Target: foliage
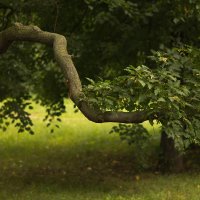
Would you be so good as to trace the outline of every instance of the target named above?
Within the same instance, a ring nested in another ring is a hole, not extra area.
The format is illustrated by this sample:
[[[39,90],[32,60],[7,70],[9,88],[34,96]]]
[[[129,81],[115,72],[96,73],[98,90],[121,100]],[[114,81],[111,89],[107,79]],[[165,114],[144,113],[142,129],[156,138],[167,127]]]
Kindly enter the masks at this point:
[[[67,37],[69,50],[72,56],[83,83],[87,83],[84,77],[89,77],[95,81],[84,88],[92,105],[103,110],[125,110],[129,111],[146,110],[149,114],[153,112],[157,113],[157,121],[162,123],[164,130],[175,140],[179,148],[187,147],[190,143],[199,143],[199,74],[199,62],[200,8],[198,0],[164,0],[152,1],[146,0],[142,1],[136,0],[86,0],[82,1],[76,0],[71,1],[61,0],[38,0],[20,1],[2,0],[0,4],[0,27],[2,31],[16,21],[28,24],[33,23],[45,30],[61,33]],[[65,110],[63,99],[67,94],[62,75],[52,59],[53,55],[51,51],[38,44],[29,45],[23,44],[14,45],[7,54],[1,56],[0,65],[0,102],[11,101],[16,115],[19,107],[23,108],[20,112],[20,122],[29,128],[30,123],[23,123],[22,118],[28,120],[28,114],[23,110],[30,97],[34,96],[34,100],[47,108],[47,124],[61,115]],[[4,130],[7,114],[7,105],[1,104],[1,124]],[[126,70],[122,70],[125,66],[129,66]],[[96,81],[100,76],[102,81]],[[153,50],[153,56],[149,56]],[[153,119],[149,119],[151,124]]]
[[[6,131],[6,126],[10,123],[3,123],[8,120],[6,118],[11,118],[16,125],[20,123],[20,127],[19,132],[22,132],[22,130],[27,130],[32,134],[33,132],[30,126],[32,123],[28,113],[29,111],[25,108],[31,106],[29,105],[33,100],[38,103],[46,107],[47,111],[47,115],[44,120],[47,120],[47,124],[54,118],[58,117],[65,111],[64,100],[64,96],[66,96],[66,90],[63,83],[63,76],[60,71],[58,67],[56,68],[54,62],[47,60],[47,55],[44,49],[44,46],[37,44],[30,45],[23,43],[21,44],[12,46],[12,48],[5,54],[1,56],[0,65],[1,74],[0,85],[0,101],[3,102],[0,106],[1,110],[1,128]],[[26,124],[23,120],[27,120]],[[17,116],[13,117],[13,114]]]
[[[6,131],[9,125],[14,123],[16,128],[18,128],[18,133],[20,133],[26,131],[30,133],[31,134],[33,134],[32,126],[33,126],[32,120],[30,118],[30,114],[26,111],[25,111],[27,107],[30,109],[32,109],[31,103],[23,100],[24,99],[8,99],[4,101],[0,108],[0,129],[3,129],[1,130]]]
[[[149,139],[149,134],[148,132],[142,125],[138,124],[129,125],[123,124],[119,124],[118,126],[114,126],[110,132],[111,133],[119,133],[120,137],[123,140],[125,140],[129,143],[127,144],[131,144],[133,143],[137,145],[141,146],[142,143]]]
[[[144,125],[140,124],[134,124],[130,125],[124,124],[120,124],[116,126],[113,126],[110,132],[111,133],[115,133],[119,134],[121,140],[126,142],[130,145],[132,145],[131,150],[132,148],[134,153],[133,153],[135,165],[135,170],[139,172],[142,171],[147,170],[154,169],[157,164],[158,153],[159,151],[156,152],[157,149],[153,143],[153,134],[148,131]]]
[[[94,107],[98,107],[104,110],[114,110],[125,109],[128,111],[145,110],[149,113],[156,113],[157,117],[157,122],[160,122],[167,134],[175,140],[178,148],[187,148],[192,143],[199,143],[200,141],[199,129],[200,121],[200,102],[199,89],[200,83],[199,54],[199,50],[188,47],[178,47],[180,48],[168,49],[164,51],[154,52],[153,56],[151,56],[151,60],[156,62],[153,64],[161,66],[151,69],[144,65],[136,67],[131,66],[125,69],[127,75],[117,77],[112,81],[99,81],[96,85],[93,81],[85,90],[89,97],[88,100]],[[149,119],[150,123],[153,124],[153,120]],[[127,130],[127,137],[129,137],[129,133]]]

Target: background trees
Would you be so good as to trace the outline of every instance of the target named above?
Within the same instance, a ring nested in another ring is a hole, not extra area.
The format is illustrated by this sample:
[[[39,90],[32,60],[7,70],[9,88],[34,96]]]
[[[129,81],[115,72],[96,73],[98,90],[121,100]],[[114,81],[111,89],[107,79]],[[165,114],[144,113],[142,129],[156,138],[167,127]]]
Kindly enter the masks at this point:
[[[140,110],[147,110],[151,112],[161,113],[157,120],[163,124],[163,132],[174,140],[164,141],[173,145],[168,148],[173,149],[174,143],[181,149],[186,148],[192,143],[199,143],[199,70],[199,33],[200,7],[197,0],[184,1],[180,0],[172,1],[146,1],[104,0],[66,1],[62,0],[28,1],[22,1],[13,2],[4,0],[0,6],[1,18],[1,30],[5,29],[15,21],[19,21],[28,24],[33,23],[50,32],[57,32],[66,36],[69,42],[68,47],[83,83],[89,84],[85,77],[96,80],[84,89],[89,97],[88,101],[95,107],[99,108],[103,111],[108,109],[113,110],[125,109],[129,111]],[[68,95],[64,85],[64,77],[52,58],[52,52],[38,44],[28,45],[24,43],[17,45],[13,45],[9,52],[0,59],[0,96],[3,103],[1,108],[2,130],[8,125],[7,116],[20,121],[16,123],[20,131],[27,130],[31,132],[30,128],[32,124],[27,112],[23,109],[29,105],[29,99],[34,95],[34,100],[47,107],[47,115],[46,119],[51,121],[52,117],[59,117],[65,109],[63,98]],[[12,115],[13,109],[18,115]],[[149,119],[151,123],[153,119]]]

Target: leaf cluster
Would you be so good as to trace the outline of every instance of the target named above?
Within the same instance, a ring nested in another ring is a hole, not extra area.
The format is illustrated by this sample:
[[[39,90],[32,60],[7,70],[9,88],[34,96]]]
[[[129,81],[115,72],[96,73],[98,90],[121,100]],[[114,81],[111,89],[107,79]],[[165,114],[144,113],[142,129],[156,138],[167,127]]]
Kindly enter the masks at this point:
[[[88,100],[92,106],[97,107],[103,111],[110,110],[122,110],[130,112],[143,110],[148,112],[146,114],[157,113],[156,121],[162,124],[163,128],[169,136],[175,139],[177,146],[181,148],[187,147],[191,143],[199,143],[200,139],[199,131],[200,121],[200,95],[199,91],[200,85],[199,50],[188,46],[187,46],[170,49],[165,49],[161,51],[154,51],[150,59],[158,66],[153,69],[143,65],[136,67],[130,66],[125,69],[127,75],[116,77],[113,81],[108,80],[104,81],[101,80],[96,83],[92,81],[85,89],[88,97]],[[153,124],[153,119],[149,119],[150,123]]]

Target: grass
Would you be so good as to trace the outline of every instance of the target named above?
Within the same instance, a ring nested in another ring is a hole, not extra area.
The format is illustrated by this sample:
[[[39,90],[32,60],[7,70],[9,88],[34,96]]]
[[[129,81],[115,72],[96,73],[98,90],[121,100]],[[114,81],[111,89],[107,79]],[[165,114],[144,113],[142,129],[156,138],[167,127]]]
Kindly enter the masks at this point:
[[[21,134],[17,134],[14,127],[10,127],[7,132],[1,133],[0,138],[0,199],[13,200],[68,200],[72,199],[83,200],[184,200],[199,200],[200,186],[200,174],[161,175],[154,173],[140,173],[137,168],[141,153],[133,147],[128,146],[125,142],[121,142],[118,136],[114,134],[108,135],[108,133],[113,124],[109,123],[105,124],[95,124],[88,121],[79,113],[74,115],[70,103],[68,113],[64,114],[61,128],[57,129],[55,133],[51,134],[42,121],[42,116],[44,111],[40,107],[36,107],[33,112],[32,117],[35,122],[35,130],[36,134],[32,136],[25,133]],[[150,131],[154,132],[147,123],[145,125]],[[142,162],[149,159],[144,157]],[[152,156],[150,161],[153,162]],[[150,147],[150,150],[154,148]]]

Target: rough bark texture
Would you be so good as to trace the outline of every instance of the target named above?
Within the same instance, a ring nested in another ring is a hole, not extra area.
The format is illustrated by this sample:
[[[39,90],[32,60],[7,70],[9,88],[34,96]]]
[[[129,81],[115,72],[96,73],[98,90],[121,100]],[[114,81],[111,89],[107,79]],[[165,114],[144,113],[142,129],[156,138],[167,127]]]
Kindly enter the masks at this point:
[[[15,23],[15,25],[1,32],[0,33],[0,53],[5,53],[9,46],[14,41],[26,41],[37,42],[48,45],[52,47],[54,52],[55,58],[57,62],[63,71],[67,83],[68,81],[67,87],[69,87],[69,95],[71,99],[77,106],[84,115],[90,120],[97,123],[109,122],[132,123],[140,123],[147,120],[150,117],[152,118],[153,116],[148,116],[145,111],[127,112],[113,112],[109,111],[103,112],[99,110],[94,109],[92,106],[88,105],[87,101],[82,98],[85,96],[82,90],[82,87],[80,79],[76,69],[70,55],[68,54],[67,49],[67,41],[65,37],[59,34],[42,31],[41,29],[36,26],[25,26],[19,23]]]
[[[161,171],[166,172],[173,172],[178,173],[176,172],[181,172],[184,170],[183,155],[175,148],[174,141],[171,137],[170,139],[167,134],[163,131],[162,130],[161,136],[161,140],[160,144],[161,148],[160,167]]]

